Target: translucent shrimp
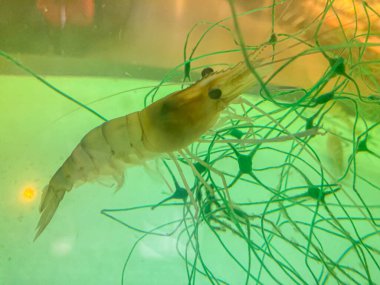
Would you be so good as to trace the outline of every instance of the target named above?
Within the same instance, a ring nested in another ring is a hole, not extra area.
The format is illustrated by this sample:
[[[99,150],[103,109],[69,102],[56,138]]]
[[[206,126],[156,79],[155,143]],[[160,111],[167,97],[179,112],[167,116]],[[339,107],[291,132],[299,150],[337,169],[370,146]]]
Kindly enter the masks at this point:
[[[87,133],[68,158],[53,176],[43,193],[39,210],[41,215],[37,228],[35,239],[41,234],[51,220],[66,192],[83,183],[92,181],[103,176],[111,176],[116,180],[119,189],[124,183],[124,169],[129,165],[139,165],[164,153],[170,153],[181,149],[195,141],[215,124],[221,111],[227,107],[230,102],[255,83],[255,78],[242,62],[233,67],[219,72],[214,72],[210,69],[206,69],[202,79],[186,89],[173,93],[157,101],[140,111],[121,117],[106,122]]]

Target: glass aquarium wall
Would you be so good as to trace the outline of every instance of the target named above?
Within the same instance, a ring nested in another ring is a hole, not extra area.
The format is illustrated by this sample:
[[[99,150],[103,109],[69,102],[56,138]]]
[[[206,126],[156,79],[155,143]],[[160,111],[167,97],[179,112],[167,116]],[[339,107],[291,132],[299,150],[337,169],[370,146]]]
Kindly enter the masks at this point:
[[[154,0],[119,0],[21,0],[0,2],[0,188],[2,192],[0,203],[0,284],[376,284],[380,278],[380,80],[380,6],[377,0],[259,0]]]

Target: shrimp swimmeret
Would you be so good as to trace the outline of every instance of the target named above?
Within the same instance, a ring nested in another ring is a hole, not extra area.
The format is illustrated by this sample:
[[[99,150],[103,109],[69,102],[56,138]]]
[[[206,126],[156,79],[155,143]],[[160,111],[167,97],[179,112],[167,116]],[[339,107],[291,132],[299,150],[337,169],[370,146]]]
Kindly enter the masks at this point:
[[[205,75],[202,79],[186,89],[173,93],[157,101],[140,111],[121,117],[106,122],[87,133],[71,154],[53,176],[43,193],[40,206],[41,215],[37,228],[35,239],[41,234],[51,220],[60,202],[66,193],[79,184],[92,181],[101,176],[113,176],[120,187],[124,180],[124,169],[126,165],[140,164],[147,160],[152,159],[164,153],[170,153],[182,149],[195,141],[204,133],[212,127],[218,118],[221,111],[227,107],[230,102],[241,94],[254,84],[255,78],[243,62],[233,67],[219,72],[211,72]]]

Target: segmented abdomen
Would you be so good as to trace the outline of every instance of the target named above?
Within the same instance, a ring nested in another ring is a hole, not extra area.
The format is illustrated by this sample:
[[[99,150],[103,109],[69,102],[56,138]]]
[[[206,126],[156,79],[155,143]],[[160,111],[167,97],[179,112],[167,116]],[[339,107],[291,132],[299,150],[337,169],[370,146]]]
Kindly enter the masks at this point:
[[[126,116],[114,119],[99,126],[90,131],[80,142],[66,162],[68,169],[64,171],[74,183],[78,181],[89,182],[101,176],[109,175],[113,176],[118,183],[123,176],[124,170],[126,165],[140,164],[154,155],[146,150],[142,140],[143,132],[140,125],[138,112]]]
[[[40,207],[41,217],[38,224],[35,239],[38,237],[49,223],[65,193],[82,183],[93,181],[102,176],[112,176],[117,183],[119,188],[123,185],[124,179],[124,170],[126,166],[141,164],[150,158],[152,158],[157,154],[147,151],[143,142],[143,130],[140,123],[139,112],[125,116],[114,119],[95,128],[85,135],[81,141],[76,147],[72,153],[54,175],[44,191],[41,201]]]

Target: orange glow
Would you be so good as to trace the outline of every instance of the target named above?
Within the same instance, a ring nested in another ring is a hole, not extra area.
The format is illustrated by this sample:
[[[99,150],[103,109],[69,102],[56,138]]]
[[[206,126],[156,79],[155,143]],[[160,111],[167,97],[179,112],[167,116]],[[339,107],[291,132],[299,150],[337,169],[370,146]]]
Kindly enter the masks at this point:
[[[28,186],[22,190],[21,196],[21,200],[24,202],[31,202],[35,200],[37,192],[35,188]]]
[[[182,17],[183,16],[184,8],[184,0],[177,0],[175,3],[175,10],[176,18],[178,19]]]
[[[94,0],[64,0],[60,1],[52,0],[38,0],[36,5],[38,9],[42,14],[48,22],[54,26],[63,28],[67,24],[78,26],[86,26],[91,25],[94,19],[95,7]]]

